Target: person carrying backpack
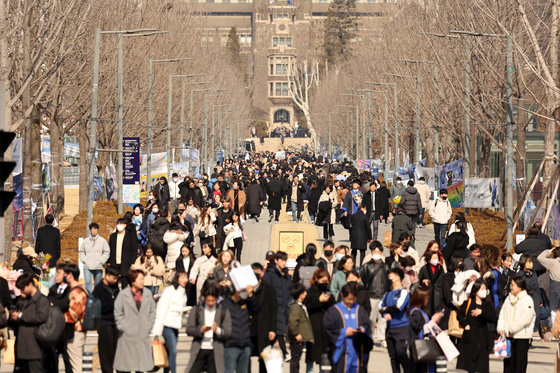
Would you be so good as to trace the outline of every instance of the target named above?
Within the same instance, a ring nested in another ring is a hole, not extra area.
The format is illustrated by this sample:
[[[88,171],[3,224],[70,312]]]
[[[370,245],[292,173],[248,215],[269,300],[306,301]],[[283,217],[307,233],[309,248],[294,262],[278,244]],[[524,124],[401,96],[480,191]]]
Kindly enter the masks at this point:
[[[70,288],[69,299],[69,306],[68,310],[65,314],[66,324],[66,331],[71,330],[67,334],[68,338],[67,347],[67,351],[73,372],[82,372],[82,360],[84,347],[86,340],[86,332],[83,327],[84,318],[86,313],[86,308],[88,300],[88,296],[87,292],[81,285],[78,280],[80,271],[77,264],[68,264],[64,266],[64,275]]]

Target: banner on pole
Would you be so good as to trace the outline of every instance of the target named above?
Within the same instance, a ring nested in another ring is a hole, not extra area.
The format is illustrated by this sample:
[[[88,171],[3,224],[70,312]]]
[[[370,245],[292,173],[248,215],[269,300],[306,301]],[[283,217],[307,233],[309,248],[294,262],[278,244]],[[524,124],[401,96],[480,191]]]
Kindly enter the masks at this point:
[[[419,166],[418,165],[415,169],[414,174],[416,180],[420,179],[420,177],[424,177],[426,183],[429,187],[432,192],[436,190],[435,179],[436,172],[435,168],[430,168]]]
[[[464,189],[464,207],[479,208],[501,207],[500,199],[500,182],[499,178],[465,178]]]
[[[124,152],[122,153],[123,161],[123,185],[128,185],[139,184],[140,180],[140,141],[139,137],[123,137],[123,148]]]
[[[453,208],[463,207],[464,193],[463,159],[462,159],[443,165],[439,167],[439,189],[447,189],[448,193],[448,198]]]

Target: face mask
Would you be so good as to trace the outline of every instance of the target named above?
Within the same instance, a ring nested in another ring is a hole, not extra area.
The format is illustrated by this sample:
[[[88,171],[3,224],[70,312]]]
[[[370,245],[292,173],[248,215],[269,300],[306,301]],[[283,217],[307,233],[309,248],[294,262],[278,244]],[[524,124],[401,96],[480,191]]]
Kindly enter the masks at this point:
[[[248,292],[245,290],[241,292],[240,293],[239,295],[242,300],[246,300],[248,297]]]
[[[482,299],[486,298],[487,295],[487,291],[485,290],[480,290],[477,292],[477,296]]]
[[[336,258],[337,260],[341,260],[344,256],[345,255],[341,253],[337,253],[339,254],[336,254]]]
[[[347,282],[347,284],[355,284],[357,287],[358,283],[357,281],[349,281],[351,282]]]
[[[382,256],[378,254],[373,254],[372,257],[373,260],[377,261],[382,259]]]
[[[406,251],[407,249],[408,251],[409,246],[410,248],[410,243],[411,242],[407,241],[403,243],[403,245]]]
[[[331,289],[330,288],[328,283],[319,283],[318,285],[319,289],[323,292],[327,292]]]
[[[257,273],[254,274],[258,282],[259,280],[260,282],[261,276],[261,274]]]
[[[532,270],[533,268],[533,262],[528,262],[525,264],[525,268],[529,270]]]
[[[333,255],[333,251],[331,250],[325,250],[324,253],[326,257],[331,257]]]
[[[176,178],[171,179],[174,181],[172,182],[176,182],[179,180]]]
[[[123,225],[117,225],[117,231],[122,232],[125,228],[125,226]]]
[[[156,208],[152,208],[152,213],[157,214],[159,211],[160,210]]]
[[[150,194],[150,199],[153,200],[155,199],[155,196],[151,195]]]
[[[438,260],[436,259],[432,260],[430,260],[430,264],[435,267],[436,266],[438,265]]]
[[[407,266],[406,268],[405,266],[405,271],[409,272],[412,271],[413,267],[409,266]]]
[[[441,199],[445,201],[446,199],[447,201],[447,196],[446,195],[442,195],[441,198]]]

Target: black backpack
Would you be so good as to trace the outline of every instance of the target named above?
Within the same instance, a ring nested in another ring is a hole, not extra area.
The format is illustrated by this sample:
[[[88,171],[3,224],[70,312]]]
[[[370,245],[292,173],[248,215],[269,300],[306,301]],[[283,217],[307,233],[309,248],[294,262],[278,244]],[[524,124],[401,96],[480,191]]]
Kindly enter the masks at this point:
[[[54,306],[49,306],[47,321],[37,327],[34,332],[36,340],[40,343],[45,344],[51,344],[57,342],[61,336],[64,330],[66,325],[66,321],[63,313],[58,307]]]

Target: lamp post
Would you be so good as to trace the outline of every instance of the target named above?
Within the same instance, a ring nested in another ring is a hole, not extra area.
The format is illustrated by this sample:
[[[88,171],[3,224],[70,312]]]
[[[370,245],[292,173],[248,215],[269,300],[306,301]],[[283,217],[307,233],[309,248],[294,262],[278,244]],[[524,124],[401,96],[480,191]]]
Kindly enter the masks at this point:
[[[99,80],[100,52],[100,47],[101,35],[108,34],[112,34],[121,35],[119,34],[144,36],[153,35],[157,32],[157,29],[139,29],[131,30],[103,31],[99,28],[96,28],[94,34],[94,53],[93,68],[92,91],[92,97],[90,123],[89,161],[88,168],[88,193],[87,208],[86,235],[90,234],[88,228],[92,221],[93,217],[93,202],[91,196],[93,192],[93,187],[96,167],[95,160],[95,154],[97,146],[97,124],[98,120],[97,116],[98,104]],[[121,158],[121,171],[118,179],[121,185],[118,191],[122,190],[122,139],[121,137],[118,146],[119,158]],[[120,192],[119,206],[122,214],[122,192]],[[122,101],[119,105],[119,109],[122,109]],[[122,53],[119,53],[119,57],[122,57]],[[119,63],[119,67],[122,67],[122,63]],[[119,125],[122,125],[122,121],[119,121]]]
[[[434,117],[434,165],[436,170],[435,175],[435,185],[438,186],[439,184],[439,174],[438,170],[439,166],[439,130],[438,109],[439,87],[438,70],[438,66],[437,62],[428,60],[424,61],[415,60],[411,59],[402,59],[401,61],[409,63],[433,64],[433,78],[435,86],[433,115]]]
[[[359,141],[360,135],[360,119],[359,121],[360,111],[359,104],[355,104],[355,117],[356,115],[355,122],[356,120],[355,127],[355,142],[356,140],[355,147],[356,159],[360,158],[363,159],[365,158],[365,139],[362,145],[361,154],[360,151]],[[363,100],[363,96],[359,94],[353,93],[342,93],[339,95],[346,96],[355,96]],[[362,131],[362,137],[365,138],[365,131]]]
[[[153,63],[167,63],[180,61],[184,60],[188,60],[191,58],[173,58],[171,59],[149,59],[148,70],[148,122],[147,135],[148,141],[146,165],[147,163],[147,170],[146,191],[151,190],[151,155],[153,144],[152,115],[153,115],[152,104],[152,97],[153,75]]]
[[[384,86],[391,86],[393,89],[394,111],[394,129],[395,135],[394,133],[395,143],[395,159],[394,166],[398,168],[399,162],[399,134],[398,111],[398,104],[397,85],[396,83],[376,82],[364,82],[367,84],[379,85]]]
[[[382,93],[384,97],[384,107],[385,111],[384,120],[384,168],[383,166],[384,172],[388,169],[388,165],[389,161],[388,156],[389,151],[388,149],[389,145],[389,141],[388,139],[389,135],[388,122],[388,93],[384,90],[364,89],[360,89],[357,91],[366,91],[370,93]]]
[[[419,162],[421,158],[421,151],[420,132],[421,110],[421,76],[415,76],[396,74],[383,74],[387,76],[406,78],[411,78],[416,79],[417,98],[416,117],[416,126],[415,131],[416,129],[415,137],[416,135],[415,146],[415,150],[414,159],[415,163]]]
[[[467,31],[451,30],[451,34],[465,35],[467,38],[467,46],[469,42],[468,36],[479,37],[506,38],[506,85],[507,107],[506,146],[506,179],[507,183],[506,194],[506,204],[507,246],[508,251],[513,249],[513,185],[514,181],[513,172],[513,78],[512,74],[513,70],[513,50],[511,38],[509,34],[491,34]],[[470,53],[470,44],[467,51]],[[470,63],[469,65],[469,74],[470,72]]]

